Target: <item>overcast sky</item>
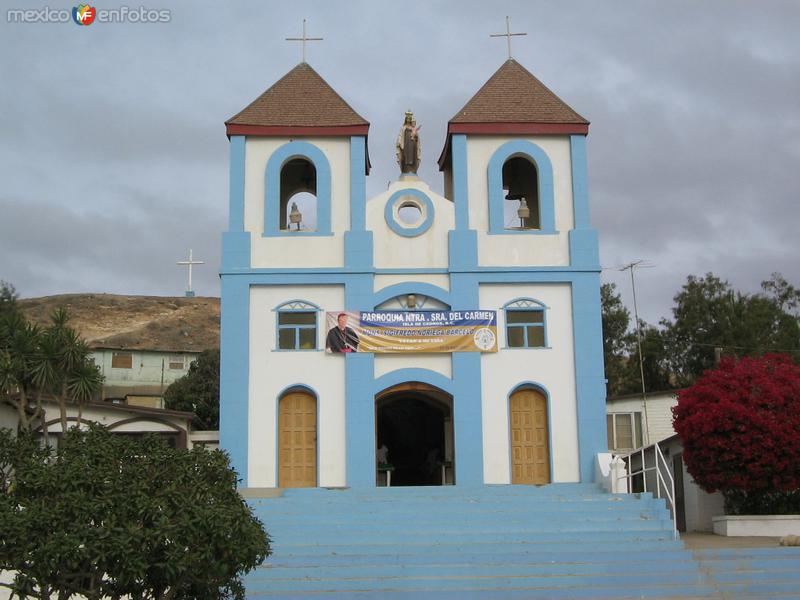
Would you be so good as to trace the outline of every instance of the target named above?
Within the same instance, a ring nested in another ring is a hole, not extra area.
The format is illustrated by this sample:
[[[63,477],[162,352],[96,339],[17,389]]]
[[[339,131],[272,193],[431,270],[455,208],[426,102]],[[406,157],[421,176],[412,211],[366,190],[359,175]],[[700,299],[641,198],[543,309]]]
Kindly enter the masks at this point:
[[[592,123],[588,140],[592,221],[599,230],[604,280],[617,282],[628,300],[631,281],[616,268],[638,258],[655,265],[636,274],[640,313],[650,323],[669,313],[673,296],[688,276],[712,271],[743,291],[754,291],[774,270],[800,285],[797,232],[800,225],[800,2],[710,0],[686,2],[435,1],[419,2],[187,2],[147,1],[146,8],[170,8],[171,22],[160,24],[8,24],[7,8],[39,6],[36,1],[4,0],[0,24],[0,273],[25,297],[71,292],[181,295],[187,274],[174,264],[191,249],[207,263],[194,272],[197,293],[218,296],[219,241],[227,220],[228,144],[222,124],[299,62],[300,46],[283,40],[300,34],[302,17],[308,18],[308,34],[326,38],[308,45],[308,62],[370,123],[369,148],[373,169],[368,181],[368,196],[379,193],[396,174],[393,144],[405,110],[412,108],[423,127],[423,178],[441,192],[442,179],[436,165],[447,122],[506,59],[505,40],[487,37],[504,30],[507,13],[515,30],[529,33],[514,39],[514,57]],[[40,6],[63,7],[49,0]]]

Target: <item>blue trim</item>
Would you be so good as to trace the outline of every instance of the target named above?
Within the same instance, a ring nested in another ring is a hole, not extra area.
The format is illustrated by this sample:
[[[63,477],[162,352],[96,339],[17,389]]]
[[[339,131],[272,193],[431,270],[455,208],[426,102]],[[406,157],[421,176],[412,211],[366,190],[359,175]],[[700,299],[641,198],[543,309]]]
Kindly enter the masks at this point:
[[[393,232],[404,237],[415,237],[424,233],[431,227],[434,217],[434,207],[429,197],[420,190],[412,188],[404,188],[393,193],[388,200],[385,205],[384,215],[386,222]],[[395,219],[394,214],[395,205],[400,203],[402,198],[407,196],[411,196],[416,198],[421,202],[422,206],[423,220],[417,227],[411,227]]]
[[[238,231],[229,232],[223,232],[222,238],[221,267],[220,275],[225,274],[244,272],[248,272],[251,265],[251,236],[250,232]]]
[[[556,234],[555,223],[555,210],[553,176],[552,164],[545,151],[537,145],[529,141],[523,140],[512,140],[501,145],[493,154],[488,164],[489,234],[521,234],[525,235],[538,234]],[[509,158],[520,155],[529,159],[535,164],[538,176],[540,228],[533,230],[513,230],[505,229],[503,215],[503,205],[505,201],[502,184],[502,169],[504,164]]]
[[[248,477],[249,427],[248,421],[249,407],[249,314],[250,286],[248,281],[240,278],[221,277],[221,322],[220,341],[221,353],[220,376],[220,447],[229,453],[232,468],[238,473],[241,487],[247,487]]]
[[[264,237],[271,237],[288,235],[295,236],[331,236],[331,170],[328,160],[323,152],[316,146],[306,141],[293,141],[283,145],[273,152],[267,162],[265,173],[265,190]],[[280,228],[279,218],[280,212],[280,174],[285,163],[294,158],[302,158],[311,162],[316,170],[317,198],[317,220],[316,231],[291,231]]]
[[[321,312],[323,309],[314,303],[303,299],[292,299],[283,302],[272,309],[274,313],[281,310],[284,306],[295,303],[303,303],[307,305],[312,309]],[[303,312],[307,312],[309,311],[308,307],[303,309],[287,309],[288,311]]]
[[[362,136],[351,136],[350,141],[350,193],[351,197],[350,206],[350,231],[345,232],[344,236],[345,256],[345,267],[351,269],[364,269],[371,270],[373,266],[373,231],[366,231],[366,184],[364,167],[366,159],[366,138]]]
[[[421,368],[404,368],[392,371],[381,376],[372,383],[372,393],[373,397],[383,391],[396,385],[411,381],[415,381],[427,384],[436,387],[449,394],[454,395],[453,391],[455,386],[453,381],[440,373],[432,370]]]
[[[452,230],[448,232],[448,243],[449,265],[450,270],[473,270],[478,268],[477,233],[475,230]]]
[[[583,135],[571,135],[570,139],[572,178],[573,212],[574,216],[574,229],[587,229],[591,227],[590,223],[589,202],[588,198],[586,137]]]
[[[552,415],[552,406],[551,397],[547,388],[543,385],[537,382],[531,381],[525,381],[516,385],[507,395],[507,404],[506,402],[509,440],[509,485],[513,480],[513,465],[512,454],[511,431],[510,404],[511,396],[518,391],[526,389],[533,389],[542,393],[545,397],[547,409],[548,427],[548,448],[550,468],[550,483],[554,483],[554,449],[553,438]]]
[[[400,296],[411,294],[421,294],[439,301],[448,306],[452,305],[450,294],[447,290],[431,284],[420,282],[409,281],[395,284],[386,287],[374,293],[373,298],[374,304],[367,310],[373,310],[378,306],[391,299]]]
[[[455,208],[455,218],[456,230],[461,231],[466,231],[469,227],[468,177],[467,156],[467,144],[466,135],[462,134],[454,134],[451,138],[452,191]]]
[[[594,478],[594,462],[597,452],[608,452],[606,429],[606,394],[602,340],[601,306],[600,301],[600,279],[598,274],[588,274],[572,280],[573,339],[575,366],[578,438],[581,482],[592,482]]]
[[[232,232],[244,231],[244,208],[245,204],[244,193],[245,171],[245,136],[231,136],[230,140],[229,191],[229,223],[228,230]]]
[[[587,267],[577,266],[545,267],[538,267],[534,269],[522,267],[503,267],[487,266],[472,268],[422,268],[418,269],[404,268],[346,268],[342,267],[318,268],[269,268],[225,269],[221,270],[220,275],[249,275],[253,276],[267,275],[302,274],[312,275],[345,277],[351,275],[376,274],[407,274],[411,275],[426,274],[472,274],[489,277],[511,273],[520,274],[538,274],[559,273],[567,277],[577,273],[600,273],[600,266]]]
[[[350,141],[350,183],[351,191],[350,214],[350,231],[364,231],[366,226],[366,200],[365,157],[366,139],[362,136],[351,136]]]
[[[279,474],[280,430],[280,402],[288,393],[299,392],[304,392],[313,396],[315,400],[316,414],[316,462],[315,487],[319,487],[320,483],[320,439],[321,435],[320,418],[320,396],[313,388],[305,384],[294,384],[285,387],[277,394],[275,402],[275,431],[274,438],[275,446],[274,450],[275,462],[274,466],[275,480],[275,487],[280,487]]]

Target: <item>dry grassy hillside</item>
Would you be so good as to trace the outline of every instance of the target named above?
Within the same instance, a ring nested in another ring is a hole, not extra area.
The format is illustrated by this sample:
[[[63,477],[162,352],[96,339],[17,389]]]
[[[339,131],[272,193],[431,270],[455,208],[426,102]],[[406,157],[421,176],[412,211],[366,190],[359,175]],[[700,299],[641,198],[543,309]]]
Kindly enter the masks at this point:
[[[219,333],[220,311],[219,298],[201,297],[188,298],[181,297],[135,296],[104,294],[67,294],[19,300],[20,306],[30,320],[45,325],[49,322],[49,315],[59,306],[65,307],[71,315],[70,323],[93,348],[122,348],[138,350],[187,351],[195,352],[219,347]]]

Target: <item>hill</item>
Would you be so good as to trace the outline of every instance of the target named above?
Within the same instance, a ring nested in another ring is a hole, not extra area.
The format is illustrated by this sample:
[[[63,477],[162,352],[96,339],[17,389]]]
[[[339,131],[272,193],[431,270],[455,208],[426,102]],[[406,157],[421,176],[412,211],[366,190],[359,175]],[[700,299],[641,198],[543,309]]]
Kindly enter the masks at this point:
[[[183,352],[196,352],[219,347],[220,298],[204,297],[179,297],[139,296],[104,294],[66,294],[18,300],[20,307],[29,320],[45,325],[49,324],[49,316],[56,308],[63,306],[70,312],[70,323],[93,348],[110,348]]]

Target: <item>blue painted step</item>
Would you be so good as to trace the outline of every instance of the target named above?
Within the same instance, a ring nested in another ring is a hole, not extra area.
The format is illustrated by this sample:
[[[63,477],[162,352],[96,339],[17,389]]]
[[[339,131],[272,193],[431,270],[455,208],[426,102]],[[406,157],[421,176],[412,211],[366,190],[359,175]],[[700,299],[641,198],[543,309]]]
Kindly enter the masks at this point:
[[[609,495],[593,484],[556,484],[542,487],[520,486],[377,488],[366,490],[287,490],[281,497],[249,501],[273,538],[274,555],[263,566],[245,578],[248,597],[306,597],[324,593],[326,598],[456,597],[461,598],[714,598],[716,593],[682,544],[673,538],[671,522],[663,500],[654,500],[651,495]]]

